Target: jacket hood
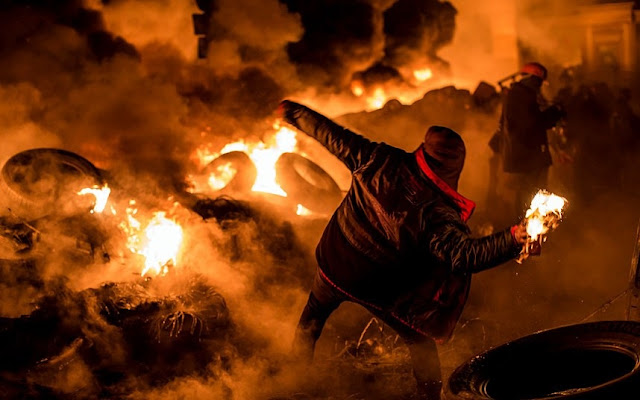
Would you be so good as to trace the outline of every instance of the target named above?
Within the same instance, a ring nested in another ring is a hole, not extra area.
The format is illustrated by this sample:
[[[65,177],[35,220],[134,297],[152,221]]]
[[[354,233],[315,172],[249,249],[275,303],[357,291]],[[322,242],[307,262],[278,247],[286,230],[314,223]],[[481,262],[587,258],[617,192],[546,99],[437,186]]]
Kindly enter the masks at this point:
[[[449,128],[438,126],[431,126],[426,132],[422,148],[427,163],[431,169],[445,182],[453,189],[457,191],[459,178],[463,168],[466,154],[466,149],[463,141],[459,134]]]

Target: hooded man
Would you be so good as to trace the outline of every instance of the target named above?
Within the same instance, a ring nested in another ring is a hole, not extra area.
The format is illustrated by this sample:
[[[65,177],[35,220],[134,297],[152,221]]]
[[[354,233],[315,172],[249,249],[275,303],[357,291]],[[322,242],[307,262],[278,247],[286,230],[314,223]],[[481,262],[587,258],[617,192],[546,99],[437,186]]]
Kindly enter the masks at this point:
[[[457,193],[458,181],[465,161],[465,146],[461,137],[448,127],[432,126],[427,131],[423,142],[413,154],[380,142],[376,143],[341,126],[303,105],[284,100],[278,110],[285,121],[317,140],[352,171],[352,186],[326,226],[316,250],[318,267],[309,298],[300,318],[293,345],[294,354],[308,362],[312,361],[315,344],[329,315],[345,300],[360,304],[396,331],[409,347],[420,399],[439,399],[442,383],[436,341],[445,341],[450,337],[468,296],[472,274],[501,264],[518,256],[527,238],[525,227],[520,224],[486,237],[472,239],[466,223],[476,204]]]

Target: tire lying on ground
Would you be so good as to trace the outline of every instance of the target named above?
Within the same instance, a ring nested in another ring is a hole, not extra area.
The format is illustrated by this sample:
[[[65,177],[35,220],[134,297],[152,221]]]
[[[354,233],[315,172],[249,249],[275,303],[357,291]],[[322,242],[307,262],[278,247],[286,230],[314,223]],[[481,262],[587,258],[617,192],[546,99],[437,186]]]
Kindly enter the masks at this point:
[[[9,208],[13,214],[25,219],[36,219],[54,212],[63,212],[67,208],[72,207],[79,198],[77,191],[85,187],[102,186],[103,180],[100,171],[89,161],[77,154],[65,150],[52,148],[39,148],[23,151],[14,155],[5,162],[0,172],[0,213],[5,214]]]
[[[342,199],[342,193],[339,187],[332,177],[325,172],[322,168],[310,160],[300,155],[293,153],[283,153],[279,158],[275,164],[276,172],[276,181],[292,200],[300,204],[311,211],[328,214],[333,212]]]
[[[210,188],[215,191],[220,190],[240,192],[246,192],[250,191],[255,182],[257,175],[257,169],[255,165],[248,155],[241,151],[233,151],[221,155],[208,164],[202,171],[202,173],[210,183],[209,177],[215,173],[215,186]]]
[[[451,374],[444,388],[444,398],[448,400],[475,399],[511,399],[543,399],[584,400],[629,399],[630,393],[640,393],[640,323],[629,321],[604,321],[563,327],[540,332],[507,343],[476,356],[460,366]]]

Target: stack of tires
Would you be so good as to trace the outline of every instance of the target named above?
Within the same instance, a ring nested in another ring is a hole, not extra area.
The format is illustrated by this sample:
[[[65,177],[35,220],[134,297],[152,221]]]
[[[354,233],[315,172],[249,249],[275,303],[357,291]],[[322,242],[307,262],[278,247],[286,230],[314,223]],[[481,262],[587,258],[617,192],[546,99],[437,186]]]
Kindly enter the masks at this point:
[[[276,182],[287,194],[287,202],[294,204],[300,204],[314,213],[323,214],[331,214],[342,199],[342,192],[333,178],[316,163],[296,153],[283,153],[278,159],[275,165],[276,173]],[[223,166],[227,165],[235,172],[225,185],[211,195],[247,193],[251,191],[257,176],[257,169],[255,165],[246,153],[238,151],[222,154],[210,163],[200,172],[204,176],[214,172]]]

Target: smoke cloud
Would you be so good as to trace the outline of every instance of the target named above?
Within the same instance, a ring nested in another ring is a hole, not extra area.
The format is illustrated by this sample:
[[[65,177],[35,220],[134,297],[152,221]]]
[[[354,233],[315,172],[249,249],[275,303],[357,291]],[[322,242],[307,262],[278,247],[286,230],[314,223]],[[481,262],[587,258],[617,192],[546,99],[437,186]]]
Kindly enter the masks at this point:
[[[478,110],[469,92],[480,79],[492,82],[515,71],[519,63],[514,26],[518,23],[522,45],[542,61],[555,57],[557,65],[573,64],[575,54],[546,40],[554,31],[534,23],[534,10],[554,4],[532,3],[518,8],[506,0],[496,2],[388,0],[307,1],[299,0],[213,1],[212,23],[216,26],[205,59],[197,59],[191,14],[200,12],[195,2],[172,0],[58,0],[5,1],[0,4],[0,116],[3,162],[17,152],[38,147],[64,148],[88,158],[114,182],[112,200],[119,213],[96,227],[86,221],[46,220],[33,227],[42,237],[39,243],[48,262],[36,267],[28,265],[16,273],[14,260],[0,262],[0,318],[14,318],[34,312],[34,304],[51,304],[73,330],[88,341],[64,343],[60,364],[53,363],[33,379],[60,392],[91,396],[98,392],[96,372],[74,354],[90,349],[109,366],[122,363],[130,352],[120,332],[104,322],[89,291],[108,281],[139,289],[140,259],[129,253],[119,223],[132,198],[146,217],[158,209],[171,209],[185,185],[185,177],[199,168],[193,161],[194,152],[202,143],[218,147],[241,138],[259,138],[270,129],[278,102],[286,97],[300,100],[368,137],[412,151],[420,144],[428,125],[446,125],[460,132],[466,142],[468,158],[460,183],[461,193],[479,202],[472,224],[475,233],[495,231],[518,221],[502,212],[506,205],[486,203],[490,153],[487,143],[496,128],[499,110]],[[327,218],[294,219],[262,198],[255,198],[247,218],[202,218],[184,209],[174,214],[186,231],[180,268],[168,280],[152,279],[156,292],[139,298],[171,299],[191,286],[186,276],[196,276],[223,296],[230,318],[229,336],[202,347],[213,355],[199,372],[155,384],[134,375],[122,381],[122,392],[134,399],[212,398],[245,399],[307,391],[320,398],[369,390],[385,398],[388,390],[411,391],[406,351],[395,353],[395,374],[372,374],[365,364],[354,368],[351,359],[338,369],[339,358],[331,359],[357,341],[371,316],[358,306],[344,304],[330,320],[318,345],[319,363],[305,376],[299,366],[286,364],[289,346],[314,273],[313,252]],[[635,226],[634,192],[613,190],[587,201],[575,194],[560,165],[553,168],[552,189],[564,190],[572,205],[564,222],[545,244],[542,256],[521,266],[512,264],[478,275],[462,322],[475,321],[458,330],[453,342],[441,348],[445,374],[478,350],[539,329],[578,322],[602,303],[625,288]],[[364,113],[364,97],[354,95],[351,85],[356,78],[365,84],[365,92],[384,85],[420,93],[417,102],[391,102],[379,110]],[[310,138],[299,137],[300,148],[346,190],[351,182],[348,170]],[[78,248],[76,239],[92,228],[101,233],[112,256],[108,263],[91,249]],[[414,70],[429,67],[435,76],[423,84],[415,81]],[[372,329],[373,334],[395,344],[393,333]],[[597,314],[594,318],[619,318],[619,304],[608,313]],[[58,383],[51,379],[51,371],[64,364]],[[478,332],[492,328],[492,337],[480,342]],[[2,258],[16,250],[0,241]],[[428,89],[446,83],[457,84],[425,93]],[[388,375],[399,381],[384,387]],[[572,44],[576,38],[567,33],[563,40]],[[38,279],[33,281],[28,268],[35,269]],[[551,11],[566,14],[568,5]],[[112,355],[98,349],[113,349]]]

